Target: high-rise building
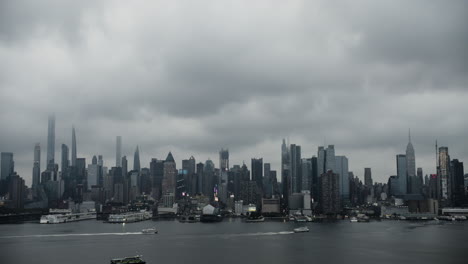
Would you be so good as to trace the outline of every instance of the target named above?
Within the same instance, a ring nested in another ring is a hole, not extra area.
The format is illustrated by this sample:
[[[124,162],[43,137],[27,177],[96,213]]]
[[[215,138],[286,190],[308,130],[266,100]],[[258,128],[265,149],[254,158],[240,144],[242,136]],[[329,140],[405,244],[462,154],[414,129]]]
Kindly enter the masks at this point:
[[[291,144],[290,147],[290,157],[291,161],[290,162],[291,184],[291,192],[294,193],[298,193],[302,190],[301,183],[302,185],[301,174],[301,148],[299,145]]]
[[[121,162],[122,158],[122,138],[121,136],[117,136],[116,139],[116,167],[120,167],[122,166]]]
[[[71,162],[72,166],[76,166],[77,158],[77,148],[75,128],[73,126],[72,129],[72,145]]]
[[[219,166],[221,171],[225,171],[229,169],[229,150],[227,149],[221,149],[219,153]]]
[[[69,149],[67,145],[66,144],[62,144],[61,147],[61,167],[62,175],[65,175],[68,170],[69,164]]]
[[[289,148],[286,143],[285,139],[283,139],[281,149],[281,171],[282,193],[282,210],[287,212],[288,208],[288,199],[291,192],[290,190],[291,188],[290,162],[290,155]]]
[[[97,160],[96,156],[93,156],[93,163],[88,165],[87,176],[87,182],[90,189],[93,186],[99,186],[99,180],[101,176],[101,169],[99,165],[97,164]]]
[[[371,188],[373,185],[373,181],[372,177],[371,168],[365,168],[364,177],[364,185]]]
[[[134,157],[133,170],[139,172],[141,167],[140,166],[140,162],[139,149],[138,145],[137,145],[134,155]]]
[[[10,178],[8,186],[8,192],[10,196],[10,200],[12,201],[12,207],[17,209],[21,209],[24,208],[24,199],[26,191],[25,181],[20,176],[15,173],[14,173],[10,175]]]
[[[311,191],[312,181],[312,159],[308,159],[304,158],[301,161],[301,166],[302,182],[301,186],[302,190],[300,191]]]
[[[319,176],[325,173],[326,172],[325,169],[326,153],[324,148],[323,146],[319,146],[318,148],[317,159],[317,173]]]
[[[311,171],[312,175],[311,180],[311,198],[315,200],[313,201],[318,201],[320,192],[319,193],[320,188],[319,184],[320,186],[318,171],[318,158],[314,156],[311,159]]]
[[[164,160],[158,160],[154,157],[151,161],[150,166],[150,175],[152,183],[152,193],[153,193],[152,197],[157,200],[159,200],[162,196],[161,197],[162,187],[162,183],[164,175]]]
[[[54,164],[55,152],[55,115],[50,115],[48,121],[48,133],[47,152],[47,166],[49,166],[49,164]]]
[[[34,161],[33,165],[32,184],[32,188],[36,188],[40,183],[40,159],[41,153],[40,144],[38,143],[37,142],[34,148]]]
[[[451,190],[452,196],[451,195],[452,204],[455,206],[461,206],[464,204],[465,200],[465,192],[464,173],[464,169],[463,162],[459,162],[458,158],[453,160],[451,161],[450,174],[451,182],[452,182],[451,186]]]
[[[450,181],[449,177],[450,165],[450,157],[448,151],[448,147],[441,147],[439,148],[438,157],[438,162],[439,160],[438,169],[438,173],[441,184],[440,182],[440,198],[444,200],[448,200],[450,197]]]
[[[6,180],[9,176],[13,174],[14,170],[14,166],[13,153],[9,152],[1,152],[1,168],[0,173],[1,171],[0,180]]]
[[[267,197],[271,197],[273,194],[273,188],[271,174],[270,175],[271,169],[271,164],[269,163],[264,163],[264,169],[263,186],[264,196]],[[240,165],[239,168],[240,170]]]
[[[411,179],[411,177],[416,176],[415,154],[415,151],[412,144],[411,140],[411,136],[409,133],[409,141],[406,150],[406,165],[407,169],[406,170],[408,178]]]
[[[204,173],[204,164],[201,162],[196,165],[197,183],[197,193],[203,194],[203,189],[204,181],[203,177]]]
[[[121,160],[122,174],[123,177],[126,178],[128,173],[128,161],[126,157],[127,156],[123,156]]]
[[[327,149],[326,150],[325,170],[325,172],[326,172],[330,170],[334,172],[336,171],[335,152],[335,150],[334,145],[329,145]]]
[[[340,188],[341,198],[344,200],[349,200],[350,191],[349,186],[349,175],[348,160],[346,156],[336,156],[335,159],[336,170],[335,172],[339,175],[340,183]]]
[[[407,188],[408,183],[407,172],[407,162],[406,155],[402,154],[399,154],[396,156],[397,168],[398,188],[398,192],[396,192],[397,196],[403,196],[407,194],[408,186]]]
[[[176,179],[178,172],[176,168],[176,164],[172,154],[173,153],[169,152],[166,159],[164,163],[164,172],[162,184],[162,193],[163,195],[168,194],[170,193],[175,194],[176,190]]]
[[[327,173],[322,174],[320,178],[321,186],[321,191],[320,206],[323,214],[338,214],[341,210],[341,199],[339,181],[339,175],[335,173],[334,174],[332,170],[328,170]]]
[[[263,188],[263,158],[258,158],[260,159],[254,158],[252,158],[251,161],[251,175],[252,181],[256,182],[258,186],[258,191],[261,192],[262,192]]]
[[[196,176],[195,171],[196,173],[196,163],[195,159],[192,155],[190,158],[186,160],[182,160],[182,168],[184,177],[185,191],[191,194],[192,195],[196,194],[197,185]]]
[[[213,199],[214,191],[214,178],[215,168],[214,164],[212,160],[208,159],[205,163],[203,173],[203,194],[211,199]]]

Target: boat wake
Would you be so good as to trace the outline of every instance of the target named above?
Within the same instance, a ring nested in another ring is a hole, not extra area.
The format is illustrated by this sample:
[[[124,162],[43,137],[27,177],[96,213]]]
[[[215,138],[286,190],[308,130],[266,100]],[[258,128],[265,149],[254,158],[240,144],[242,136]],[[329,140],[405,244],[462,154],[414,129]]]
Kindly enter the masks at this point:
[[[248,233],[230,234],[226,236],[229,237],[234,237],[251,236],[266,236],[283,235],[287,235],[295,233],[292,231],[281,231],[279,232],[262,232],[252,233]]]
[[[63,237],[84,236],[115,236],[136,235],[140,235],[144,233],[140,232],[125,232],[123,233],[80,233],[72,234],[74,233],[68,234],[45,234],[35,235],[15,236],[4,236],[0,237],[0,239],[5,238],[37,238],[58,237]]]

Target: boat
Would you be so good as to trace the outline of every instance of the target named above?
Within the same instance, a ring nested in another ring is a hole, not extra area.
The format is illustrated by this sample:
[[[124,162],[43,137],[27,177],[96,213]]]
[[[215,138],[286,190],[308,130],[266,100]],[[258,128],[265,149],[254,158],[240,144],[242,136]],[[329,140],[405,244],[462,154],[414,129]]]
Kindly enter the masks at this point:
[[[96,219],[96,212],[94,211],[85,212],[77,213],[72,213],[71,210],[65,209],[50,209],[49,214],[41,216],[40,221],[41,224],[54,224],[71,222]]]
[[[118,214],[110,214],[108,219],[107,222],[110,223],[127,223],[143,221],[153,218],[151,212],[143,210],[140,211],[130,212],[129,212]]]
[[[137,256],[121,258],[112,259],[110,263],[113,264],[146,264],[146,263],[141,257],[143,256],[138,255]]]
[[[299,215],[300,216],[295,216],[295,222],[307,222],[307,218],[305,216]]]
[[[156,234],[159,232],[155,229],[157,228],[148,228],[146,229],[142,229],[142,234]]]
[[[309,231],[308,227],[304,227],[306,226],[302,227],[296,228],[293,230],[295,233],[308,232],[309,232]]]
[[[261,216],[250,217],[250,216],[244,220],[246,221],[244,222],[264,222],[265,218],[264,220],[264,217],[260,215]]]
[[[350,222],[353,223],[358,222],[358,221],[357,217],[354,217],[354,216],[350,218]]]

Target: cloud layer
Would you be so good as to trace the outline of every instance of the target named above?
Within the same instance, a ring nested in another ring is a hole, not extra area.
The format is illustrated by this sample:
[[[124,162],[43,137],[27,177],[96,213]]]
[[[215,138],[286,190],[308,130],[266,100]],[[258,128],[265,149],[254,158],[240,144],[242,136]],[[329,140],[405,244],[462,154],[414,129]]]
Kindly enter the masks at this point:
[[[434,140],[449,147],[451,156],[467,162],[468,151],[466,115],[468,111],[468,7],[467,1],[389,1],[385,3],[372,1],[173,1],[119,1],[50,1],[3,1],[0,5],[0,150],[14,152],[17,171],[30,183],[34,143],[40,142],[45,156],[47,132],[47,115],[55,111],[57,118],[56,160],[60,159],[60,143],[71,145],[71,125],[76,125],[79,155],[90,159],[95,154],[103,154],[108,167],[115,165],[115,136],[123,135],[124,151],[131,163],[135,146],[140,144],[142,166],[148,166],[151,157],[164,158],[170,149],[178,162],[193,155],[199,162],[211,157],[217,164],[219,148],[230,148],[231,164],[247,162],[253,157],[262,157],[278,171],[280,167],[280,144],[283,137],[303,146],[302,156],[315,156],[318,145],[335,144],[338,153],[349,157],[351,170],[362,178],[364,167],[371,167],[376,181],[387,181],[388,176],[396,174],[395,155],[405,151],[408,131],[411,127],[417,165],[429,174],[435,171]]]

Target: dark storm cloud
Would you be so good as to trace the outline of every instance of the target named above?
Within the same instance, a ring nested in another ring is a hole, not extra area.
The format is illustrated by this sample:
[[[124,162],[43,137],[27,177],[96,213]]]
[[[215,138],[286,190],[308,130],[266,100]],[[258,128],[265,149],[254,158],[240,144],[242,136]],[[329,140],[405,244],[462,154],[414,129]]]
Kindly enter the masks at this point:
[[[263,156],[278,171],[281,139],[289,136],[291,143],[303,145],[303,156],[312,157],[319,145],[336,144],[337,154],[348,155],[351,170],[361,176],[364,167],[372,167],[378,182],[395,173],[395,155],[405,151],[408,128],[412,128],[418,163],[428,173],[433,171],[434,140],[450,147],[451,156],[464,160],[468,158],[465,115],[468,111],[468,58],[467,5],[465,1],[389,1],[385,2],[365,1],[254,1],[179,2],[47,1],[3,1],[0,5],[0,151],[14,151],[17,171],[30,181],[33,144],[40,141],[45,158],[48,113],[55,112],[57,116],[56,160],[60,157],[60,144],[65,143],[71,146],[71,125],[77,128],[78,155],[89,159],[95,154],[103,154],[108,167],[114,165],[115,135],[123,136],[124,153],[131,162],[135,145],[140,145],[143,167],[152,157],[163,158],[172,150],[177,161],[194,155],[199,162],[211,157],[217,164],[217,150],[227,146],[231,151],[232,164]]]

